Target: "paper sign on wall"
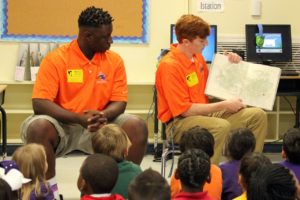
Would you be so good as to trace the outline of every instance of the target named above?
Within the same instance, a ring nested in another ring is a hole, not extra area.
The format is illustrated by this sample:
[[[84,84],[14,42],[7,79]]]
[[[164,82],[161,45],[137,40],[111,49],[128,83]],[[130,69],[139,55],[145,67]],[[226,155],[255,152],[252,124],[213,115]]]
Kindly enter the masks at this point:
[[[198,12],[223,12],[224,10],[224,0],[198,0],[197,9]]]

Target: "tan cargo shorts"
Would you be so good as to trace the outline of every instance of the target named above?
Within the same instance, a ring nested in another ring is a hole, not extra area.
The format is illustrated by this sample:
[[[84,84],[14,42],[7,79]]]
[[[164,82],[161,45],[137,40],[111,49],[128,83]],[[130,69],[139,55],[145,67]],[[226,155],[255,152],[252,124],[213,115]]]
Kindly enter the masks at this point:
[[[55,152],[56,156],[59,157],[63,156],[75,150],[78,150],[89,154],[93,154],[91,139],[92,133],[78,124],[66,124],[62,123],[51,117],[47,115],[32,115],[25,119],[21,126],[21,138],[24,143],[27,143],[26,139],[27,131],[29,126],[34,120],[39,119],[45,119],[52,123],[56,129],[58,133],[60,140]],[[111,122],[109,122],[122,126],[124,122],[132,116],[132,115],[126,113],[120,115]]]

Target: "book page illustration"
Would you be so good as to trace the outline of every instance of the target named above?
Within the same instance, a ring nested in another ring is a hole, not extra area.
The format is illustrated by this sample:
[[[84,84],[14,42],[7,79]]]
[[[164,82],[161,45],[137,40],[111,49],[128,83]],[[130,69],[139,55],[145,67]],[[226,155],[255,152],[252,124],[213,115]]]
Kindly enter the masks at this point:
[[[216,54],[213,62],[210,68],[210,72],[205,92],[208,95],[216,97],[222,99],[229,99],[237,97],[241,98],[246,105],[260,107],[267,110],[272,110],[273,108],[281,72],[280,68],[246,62],[242,61],[236,64],[228,62],[228,57],[220,54]]]

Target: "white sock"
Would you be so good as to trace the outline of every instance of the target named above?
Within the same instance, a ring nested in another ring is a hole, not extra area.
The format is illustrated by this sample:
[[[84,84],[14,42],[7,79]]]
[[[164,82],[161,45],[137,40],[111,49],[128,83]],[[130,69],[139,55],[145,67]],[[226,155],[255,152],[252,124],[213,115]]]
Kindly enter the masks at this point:
[[[51,189],[54,195],[54,198],[57,200],[61,199],[59,197],[59,193],[57,183],[55,177],[55,176],[50,179],[46,181],[49,183],[50,187],[50,189]]]

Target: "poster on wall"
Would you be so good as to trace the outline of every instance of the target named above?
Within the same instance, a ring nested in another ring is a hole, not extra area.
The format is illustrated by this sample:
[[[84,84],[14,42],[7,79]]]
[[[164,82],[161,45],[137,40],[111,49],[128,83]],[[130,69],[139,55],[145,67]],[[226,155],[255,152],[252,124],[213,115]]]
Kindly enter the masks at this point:
[[[88,7],[93,6],[101,8],[108,11],[113,16],[113,32],[112,34],[114,43],[148,43],[149,0],[87,0],[83,1],[65,0],[21,0],[0,0],[0,40],[3,41],[50,42],[68,42],[73,39],[76,38],[78,30],[77,20],[81,12]]]

